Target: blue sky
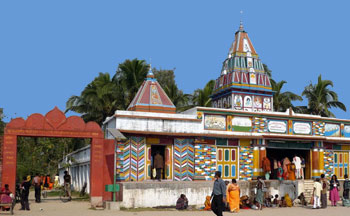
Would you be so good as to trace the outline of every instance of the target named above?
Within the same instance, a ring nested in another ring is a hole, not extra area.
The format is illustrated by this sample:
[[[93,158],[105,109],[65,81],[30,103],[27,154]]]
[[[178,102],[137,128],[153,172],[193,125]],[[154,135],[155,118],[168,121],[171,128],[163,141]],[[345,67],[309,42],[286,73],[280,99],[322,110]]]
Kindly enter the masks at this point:
[[[1,34],[0,38],[0,107],[3,107],[8,120],[14,117],[25,117],[36,112],[44,114],[56,106],[64,110],[67,99],[72,95],[79,95],[83,88],[97,76],[99,72],[109,72],[113,75],[118,65],[126,59],[140,58],[148,60],[152,57],[152,66],[165,69],[176,68],[175,73],[178,86],[187,93],[192,93],[194,89],[201,88],[211,79],[215,79],[219,76],[222,63],[234,38],[234,33],[238,28],[241,17],[240,10],[244,12],[242,16],[245,28],[262,60],[273,72],[273,78],[278,81],[283,79],[288,82],[285,89],[300,94],[305,86],[311,82],[315,83],[319,74],[325,79],[331,79],[334,83],[334,89],[338,94],[340,100],[350,109],[350,99],[347,87],[349,83],[349,66],[350,30],[348,22],[350,18],[350,2],[346,1],[239,1],[83,1],[0,1]],[[350,118],[349,112],[333,110],[338,118]],[[307,104],[306,100],[300,104]]]

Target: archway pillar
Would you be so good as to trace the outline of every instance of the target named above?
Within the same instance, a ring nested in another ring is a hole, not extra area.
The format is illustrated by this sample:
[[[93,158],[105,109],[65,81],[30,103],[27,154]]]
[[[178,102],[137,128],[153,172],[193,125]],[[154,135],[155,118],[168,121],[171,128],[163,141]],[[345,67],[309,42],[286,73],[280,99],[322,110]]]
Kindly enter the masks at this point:
[[[103,206],[103,196],[104,186],[103,176],[104,154],[104,139],[102,138],[93,138],[91,144],[90,168],[90,187],[91,205],[95,207],[98,206]]]
[[[6,172],[2,172],[2,187],[6,184],[8,184],[10,188],[10,191],[15,191],[16,174],[17,152],[17,137],[18,136],[14,135],[5,134],[4,137],[4,142],[2,147],[3,154],[2,152],[3,157],[3,161],[2,170],[6,170]]]

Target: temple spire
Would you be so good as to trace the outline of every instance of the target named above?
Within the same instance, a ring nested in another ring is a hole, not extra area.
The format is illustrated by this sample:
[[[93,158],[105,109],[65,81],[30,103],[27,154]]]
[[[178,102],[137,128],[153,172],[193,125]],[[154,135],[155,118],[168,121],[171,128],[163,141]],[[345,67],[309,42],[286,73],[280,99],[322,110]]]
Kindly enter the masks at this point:
[[[242,19],[240,22],[239,30],[240,32],[244,32],[244,29]]]
[[[149,70],[147,74],[147,78],[154,78],[154,75],[152,70],[151,63],[149,66]]]

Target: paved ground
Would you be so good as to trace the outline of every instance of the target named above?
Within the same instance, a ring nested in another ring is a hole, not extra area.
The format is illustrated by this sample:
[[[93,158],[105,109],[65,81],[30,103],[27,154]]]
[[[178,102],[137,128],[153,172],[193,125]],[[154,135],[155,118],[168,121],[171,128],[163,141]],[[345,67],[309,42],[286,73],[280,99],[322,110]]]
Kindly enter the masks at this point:
[[[53,216],[69,216],[73,215],[82,216],[116,216],[114,215],[123,216],[133,216],[137,215],[139,216],[143,215],[148,216],[160,215],[173,216],[214,216],[213,212],[195,211],[178,211],[174,210],[164,211],[119,211],[97,210],[91,210],[89,202],[75,201],[63,203],[59,200],[51,199],[53,200],[45,200],[41,203],[37,204],[31,201],[31,211],[19,211],[20,206],[18,203],[15,208],[15,215],[38,216],[44,215]],[[288,208],[273,208],[263,209],[262,211],[254,210],[243,210],[238,214],[223,213],[227,216],[231,215],[252,216],[254,215],[269,216],[336,216],[349,215],[350,208],[338,206],[340,207],[329,207],[326,209],[314,210],[307,208],[298,207]]]

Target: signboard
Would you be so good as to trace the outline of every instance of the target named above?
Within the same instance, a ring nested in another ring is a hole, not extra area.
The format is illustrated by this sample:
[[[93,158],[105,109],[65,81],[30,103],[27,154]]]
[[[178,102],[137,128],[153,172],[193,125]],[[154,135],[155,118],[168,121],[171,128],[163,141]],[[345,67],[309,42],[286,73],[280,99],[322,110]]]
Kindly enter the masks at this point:
[[[350,125],[344,125],[344,137],[350,137]]]
[[[340,136],[340,125],[338,124],[326,123],[325,128],[325,136],[341,137]]]
[[[305,122],[293,122],[293,130],[294,134],[300,134],[307,135],[311,134],[312,130],[311,129],[311,123]]]
[[[204,128],[210,130],[226,130],[226,116],[218,115],[205,115]]]
[[[268,132],[279,133],[286,133],[287,131],[287,123],[286,121],[276,120],[269,120],[268,123]]]
[[[232,117],[232,129],[233,131],[250,132],[252,128],[252,122],[251,118],[247,117],[240,117],[234,116],[236,117]]]

